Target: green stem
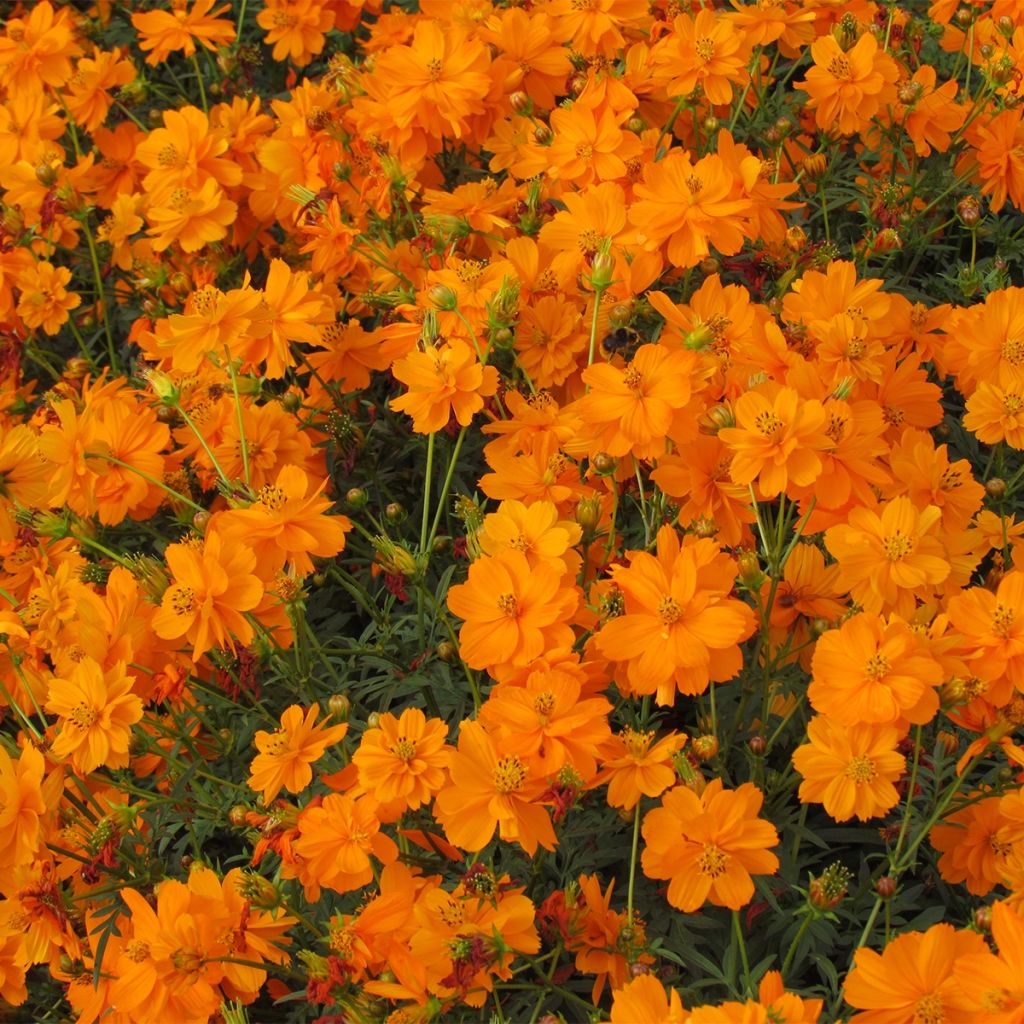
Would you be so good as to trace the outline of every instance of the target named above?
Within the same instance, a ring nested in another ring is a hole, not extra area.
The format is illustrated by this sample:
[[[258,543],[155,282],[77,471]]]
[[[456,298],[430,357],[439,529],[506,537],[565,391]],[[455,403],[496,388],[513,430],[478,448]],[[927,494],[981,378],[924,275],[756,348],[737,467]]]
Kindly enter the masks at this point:
[[[240,447],[243,469],[243,476],[246,487],[250,487],[250,474],[247,442],[245,433],[244,420],[239,394],[236,370],[231,358],[230,351],[225,346],[226,363],[231,381],[238,425],[240,442]]]
[[[750,996],[753,990],[752,985],[749,960],[745,942],[742,931],[739,911],[735,910],[732,913],[733,932],[739,949],[744,975],[744,994]]]
[[[594,298],[594,303],[589,340],[588,355],[588,359],[587,366],[589,367],[593,364],[596,350],[596,343],[599,312],[604,289],[595,289]],[[586,391],[589,391],[589,383],[586,387]]]
[[[812,913],[807,912],[785,956],[781,969],[781,974],[784,981],[796,953],[799,944],[809,928],[813,918]]]
[[[420,539],[420,552],[425,555],[428,530],[431,482],[432,478],[435,441],[435,432],[428,435],[427,457],[424,481],[424,489]]]
[[[178,402],[173,406],[195,435],[209,458],[212,466],[224,484],[230,486],[230,481],[217,460],[205,438],[181,404]],[[240,442],[244,445],[244,438],[240,438]]]
[[[428,549],[432,544],[438,530],[450,489],[455,469],[468,428],[462,427],[456,441],[449,463],[436,508],[435,514],[426,546]]]
[[[209,110],[203,80],[203,75],[198,62],[197,54],[194,51],[190,59],[195,72],[195,77],[198,84],[199,91],[202,110],[208,114]]]

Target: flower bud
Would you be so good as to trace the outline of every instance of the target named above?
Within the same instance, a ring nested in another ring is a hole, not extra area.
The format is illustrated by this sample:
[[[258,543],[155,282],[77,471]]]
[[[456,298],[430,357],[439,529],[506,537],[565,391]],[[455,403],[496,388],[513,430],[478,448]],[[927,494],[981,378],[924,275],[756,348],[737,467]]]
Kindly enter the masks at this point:
[[[700,433],[714,437],[721,429],[735,426],[735,420],[730,407],[723,403],[711,407],[699,418],[698,422]]]
[[[889,900],[894,896],[897,890],[897,884],[895,879],[890,876],[884,876],[879,878],[874,887],[877,896],[883,900]]]
[[[827,169],[827,157],[822,153],[816,153],[806,156],[802,162],[802,167],[805,174],[810,180],[814,181],[823,177]]]
[[[444,311],[452,311],[456,309],[458,305],[458,299],[454,290],[448,286],[442,285],[435,285],[428,291],[427,296],[428,300],[433,304],[435,308]]]
[[[957,214],[964,225],[970,228],[976,226],[980,220],[981,216],[980,204],[976,197],[972,196],[967,196],[958,203],[956,208]]]
[[[758,588],[765,578],[760,565],[757,552],[749,550],[745,550],[738,555],[738,576],[741,582],[749,589]]]
[[[550,127],[545,124],[538,124],[534,129],[533,135],[536,142],[540,145],[548,145],[553,139],[553,133]]]
[[[807,244],[807,236],[805,232],[797,226],[793,226],[788,229],[785,236],[785,244],[787,249],[794,254],[799,254],[803,252]]]
[[[195,530],[200,533],[204,533],[211,519],[211,515],[207,510],[202,510],[195,513],[192,519],[192,524]]]
[[[581,528],[584,540],[593,537],[599,524],[601,516],[601,504],[598,498],[593,497],[581,499],[576,508],[575,520]]]
[[[169,375],[156,369],[146,369],[142,375],[160,401],[165,405],[174,406],[178,405],[180,400],[180,390]]]
[[[528,95],[522,91],[516,91],[509,95],[509,103],[512,110],[517,114],[524,115],[528,113],[532,107],[532,103]]]
[[[228,812],[228,821],[234,827],[243,827],[247,822],[247,817],[248,811],[245,805],[233,805]]]
[[[332,694],[327,701],[327,706],[331,716],[340,722],[347,722],[351,707],[351,701],[345,694]]]
[[[707,761],[713,758],[717,755],[719,748],[719,743],[717,737],[711,734],[706,734],[694,738],[691,747],[694,755],[702,762]]]
[[[407,515],[405,507],[397,502],[391,502],[384,508],[384,517],[387,522],[391,524],[398,524],[405,520]]]
[[[819,877],[812,879],[809,887],[808,898],[810,903],[819,910],[830,910],[836,907],[847,894],[849,883],[852,877],[852,872],[840,863],[828,866]]]
[[[591,267],[590,282],[595,291],[603,291],[611,285],[613,277],[615,263],[614,258],[609,251],[600,251],[594,256]]]
[[[296,391],[290,391],[280,397],[281,406],[287,413],[296,413],[302,408],[302,398]]]
[[[353,487],[346,492],[345,500],[349,507],[358,510],[364,508],[368,502],[368,494],[363,488]]]
[[[379,728],[381,719],[381,716],[379,712],[371,712],[367,717],[366,725],[368,729],[372,729]]]
[[[985,482],[985,488],[986,494],[991,498],[995,500],[1000,500],[1005,496],[1007,489],[1007,485],[1004,479],[998,477],[994,477]]]
[[[40,162],[35,169],[35,176],[39,184],[48,189],[54,186],[58,177],[58,172],[56,168],[46,162]]]
[[[763,756],[767,747],[767,741],[764,736],[757,735],[752,737],[748,742],[748,747],[752,754],[757,757]]]
[[[453,662],[457,655],[457,651],[455,645],[450,641],[445,640],[438,643],[435,649],[435,654],[440,661],[447,663]]]
[[[591,465],[595,472],[600,476],[610,476],[614,474],[617,468],[618,460],[614,457],[606,453],[600,452],[595,455],[591,461]]]
[[[974,924],[978,931],[990,934],[992,926],[992,911],[990,906],[984,906],[979,908],[975,911],[974,918]]]

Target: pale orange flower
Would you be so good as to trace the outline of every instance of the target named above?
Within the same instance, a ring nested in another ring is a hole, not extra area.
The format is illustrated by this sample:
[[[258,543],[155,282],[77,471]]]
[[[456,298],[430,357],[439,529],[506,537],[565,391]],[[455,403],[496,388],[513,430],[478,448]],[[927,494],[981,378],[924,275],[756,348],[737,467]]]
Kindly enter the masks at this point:
[[[178,5],[172,11],[156,10],[131,15],[131,22],[140,35],[139,48],[150,53],[145,61],[153,67],[166,60],[170,53],[180,51],[188,58],[195,54],[197,41],[208,50],[214,51],[236,39],[233,22],[217,17],[232,8],[226,3],[213,10],[215,0],[196,0],[190,12],[185,2]]]

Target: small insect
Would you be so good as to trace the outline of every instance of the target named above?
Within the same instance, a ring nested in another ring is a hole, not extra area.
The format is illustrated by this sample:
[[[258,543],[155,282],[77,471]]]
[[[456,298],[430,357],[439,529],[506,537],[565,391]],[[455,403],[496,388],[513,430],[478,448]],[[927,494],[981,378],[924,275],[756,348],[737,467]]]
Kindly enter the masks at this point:
[[[641,338],[640,334],[632,328],[625,326],[620,326],[611,331],[603,337],[600,343],[601,350],[607,360],[617,355],[628,361],[632,358],[640,344]]]

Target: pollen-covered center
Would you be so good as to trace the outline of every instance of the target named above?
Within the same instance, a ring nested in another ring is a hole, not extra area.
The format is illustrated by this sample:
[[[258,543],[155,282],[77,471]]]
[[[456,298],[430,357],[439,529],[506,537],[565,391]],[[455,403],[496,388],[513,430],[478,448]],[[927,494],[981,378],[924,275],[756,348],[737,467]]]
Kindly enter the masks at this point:
[[[678,602],[670,596],[666,596],[659,602],[658,609],[658,614],[663,624],[667,626],[676,622],[682,615],[682,608]]]
[[[846,777],[857,783],[865,783],[870,782],[876,777],[876,770],[872,761],[866,755],[859,755],[854,757],[849,761],[845,770]]]
[[[515,617],[518,610],[518,603],[514,594],[510,593],[503,593],[498,596],[497,601],[497,605],[500,611],[507,617]]]
[[[68,720],[80,729],[87,729],[98,719],[98,710],[82,702],[73,707],[68,715]]]
[[[506,794],[519,790],[524,784],[526,777],[526,770],[519,758],[513,754],[499,760],[493,772],[493,783],[497,793]]]
[[[897,531],[893,534],[884,538],[882,542],[883,551],[888,561],[896,561],[911,553],[913,549],[913,541],[909,536],[901,531]]]
[[[878,651],[867,659],[864,670],[866,675],[870,678],[876,680],[882,679],[889,672],[889,660]]]
[[[942,995],[934,991],[922,997],[916,1003],[914,1009],[914,1024],[945,1024],[947,1019],[944,1011]]]
[[[429,76],[432,81],[437,81],[442,77],[443,67],[441,60],[433,58],[426,62],[426,69]]]
[[[713,40],[707,37],[704,37],[697,40],[695,44],[695,52],[700,59],[706,62],[710,61],[714,58],[715,46]]]
[[[773,437],[783,426],[781,419],[768,409],[756,415],[754,423],[757,430],[766,437]]]
[[[627,727],[621,735],[627,755],[633,758],[640,758],[646,754],[654,734],[652,731],[640,731]]]
[[[396,741],[390,748],[391,753],[400,760],[407,763],[414,757],[416,750],[415,744],[404,737],[399,737]]]
[[[282,507],[287,502],[287,497],[284,491],[280,487],[269,485],[264,485],[258,492],[258,499],[259,503],[269,510],[273,511]]]
[[[836,78],[846,81],[851,79],[852,75],[852,68],[850,62],[845,56],[840,55],[832,58],[827,67],[828,72]]]
[[[179,585],[171,594],[170,602],[171,610],[177,615],[181,616],[190,614],[194,611],[196,606],[195,595],[193,589],[187,586]]]
[[[698,859],[698,867],[701,873],[713,879],[720,877],[726,871],[730,856],[714,844],[709,843],[704,845],[703,849]]]
[[[997,635],[1005,639],[1009,637],[1015,618],[1015,610],[1011,607],[1007,607],[1001,603],[998,603],[992,615],[992,631]]]
[[[1019,365],[1024,363],[1024,338],[1008,338],[1003,344],[1001,352],[1002,358],[1013,365]]]
[[[1004,413],[1011,416],[1016,415],[1024,408],[1024,399],[1017,393],[1011,392],[1004,394],[1002,401]]]

